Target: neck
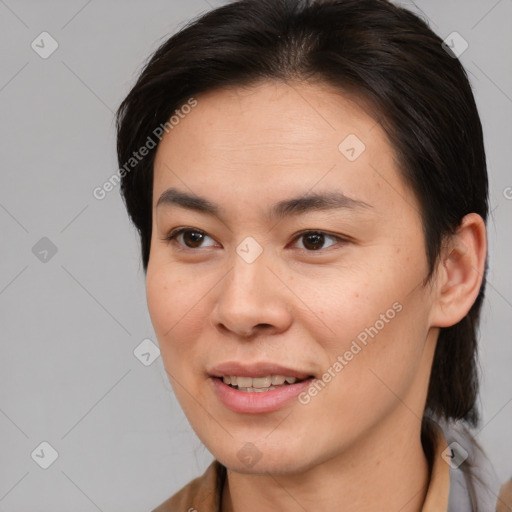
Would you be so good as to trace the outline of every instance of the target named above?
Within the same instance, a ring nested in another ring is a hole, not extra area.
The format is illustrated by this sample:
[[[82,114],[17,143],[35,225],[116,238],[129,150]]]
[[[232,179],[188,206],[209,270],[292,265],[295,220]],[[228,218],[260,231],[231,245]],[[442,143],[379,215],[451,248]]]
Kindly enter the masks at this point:
[[[421,442],[421,425],[416,418],[412,424],[410,412],[405,410],[402,416],[390,425],[379,425],[363,439],[349,449],[299,474],[257,475],[238,473],[228,470],[222,497],[222,512],[259,512],[264,509],[268,512],[318,510],[325,512],[371,512],[385,510],[399,510],[403,512],[421,512],[429,481],[429,468]]]

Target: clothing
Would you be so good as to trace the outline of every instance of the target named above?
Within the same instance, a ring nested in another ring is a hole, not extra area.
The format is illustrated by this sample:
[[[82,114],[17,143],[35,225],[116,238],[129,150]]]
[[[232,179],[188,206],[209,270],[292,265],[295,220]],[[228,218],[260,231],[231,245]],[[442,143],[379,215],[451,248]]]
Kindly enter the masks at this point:
[[[451,446],[456,443],[468,450],[468,457],[464,464],[457,468],[450,467],[450,492],[448,512],[470,512],[476,509],[471,503],[468,479],[464,473],[463,468],[468,466],[472,468],[474,487],[474,492],[477,505],[477,510],[483,512],[496,510],[500,488],[498,480],[490,463],[479,446],[469,440],[467,431],[459,426],[441,424],[446,442]]]
[[[463,469],[465,464],[458,465],[457,457],[467,451],[466,465],[473,466],[475,476],[482,481],[475,484],[476,499],[479,512],[495,512],[499,487],[493,470],[480,448],[469,439],[467,431],[453,425],[437,424],[434,428],[433,453],[431,476],[422,512],[472,512],[476,510],[471,504],[469,485]],[[193,480],[170,498],[156,508],[152,512],[220,512],[223,486],[226,478],[226,468],[218,461],[214,459],[203,475]],[[452,460],[447,456],[450,452],[448,445],[456,452]]]

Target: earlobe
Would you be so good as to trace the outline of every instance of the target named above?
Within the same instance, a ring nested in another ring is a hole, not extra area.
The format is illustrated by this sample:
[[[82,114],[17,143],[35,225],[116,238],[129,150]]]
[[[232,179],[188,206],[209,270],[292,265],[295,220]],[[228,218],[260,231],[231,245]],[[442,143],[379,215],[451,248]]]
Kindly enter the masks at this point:
[[[464,318],[477,298],[484,276],[487,251],[487,241],[485,224],[482,218],[474,212],[464,217],[455,235],[450,237],[442,252],[436,277],[436,293],[431,322],[433,327],[448,327],[454,325]]]

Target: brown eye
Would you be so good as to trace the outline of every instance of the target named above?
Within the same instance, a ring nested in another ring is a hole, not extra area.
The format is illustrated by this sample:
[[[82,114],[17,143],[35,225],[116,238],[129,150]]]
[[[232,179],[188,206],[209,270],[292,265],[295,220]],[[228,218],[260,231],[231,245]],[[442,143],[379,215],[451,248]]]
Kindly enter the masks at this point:
[[[325,241],[325,238],[323,234],[319,233],[311,233],[303,236],[304,244],[305,248],[309,250],[316,250],[321,249]]]
[[[297,240],[303,240],[302,247],[298,247],[304,249],[310,251],[316,251],[327,248],[343,240],[339,237],[329,235],[321,231],[310,231],[300,234],[297,238]],[[335,241],[326,247],[323,246],[328,239]]]
[[[200,246],[204,238],[204,234],[200,232],[188,230],[182,233],[182,236],[184,243],[187,247],[196,248]]]
[[[195,249],[214,245],[215,244],[202,245],[205,239],[209,239],[213,241],[207,234],[201,231],[196,229],[186,228],[182,228],[176,230],[170,234],[167,238],[167,240],[171,241],[175,239],[178,245],[191,249]]]

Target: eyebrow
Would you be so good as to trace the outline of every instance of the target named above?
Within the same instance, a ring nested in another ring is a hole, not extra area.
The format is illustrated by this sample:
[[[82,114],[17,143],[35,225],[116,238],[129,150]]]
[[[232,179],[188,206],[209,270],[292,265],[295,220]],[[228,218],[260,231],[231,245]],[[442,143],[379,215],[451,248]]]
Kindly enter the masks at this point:
[[[372,208],[372,206],[362,201],[351,198],[339,192],[326,192],[322,193],[314,193],[280,201],[271,206],[266,216],[271,219],[281,219],[285,217],[304,214],[311,211],[320,210],[351,209],[349,210]],[[223,213],[222,208],[209,200],[195,194],[182,191],[175,188],[169,188],[161,194],[156,204],[157,209],[161,206],[176,206],[201,213],[212,215],[220,219]]]

